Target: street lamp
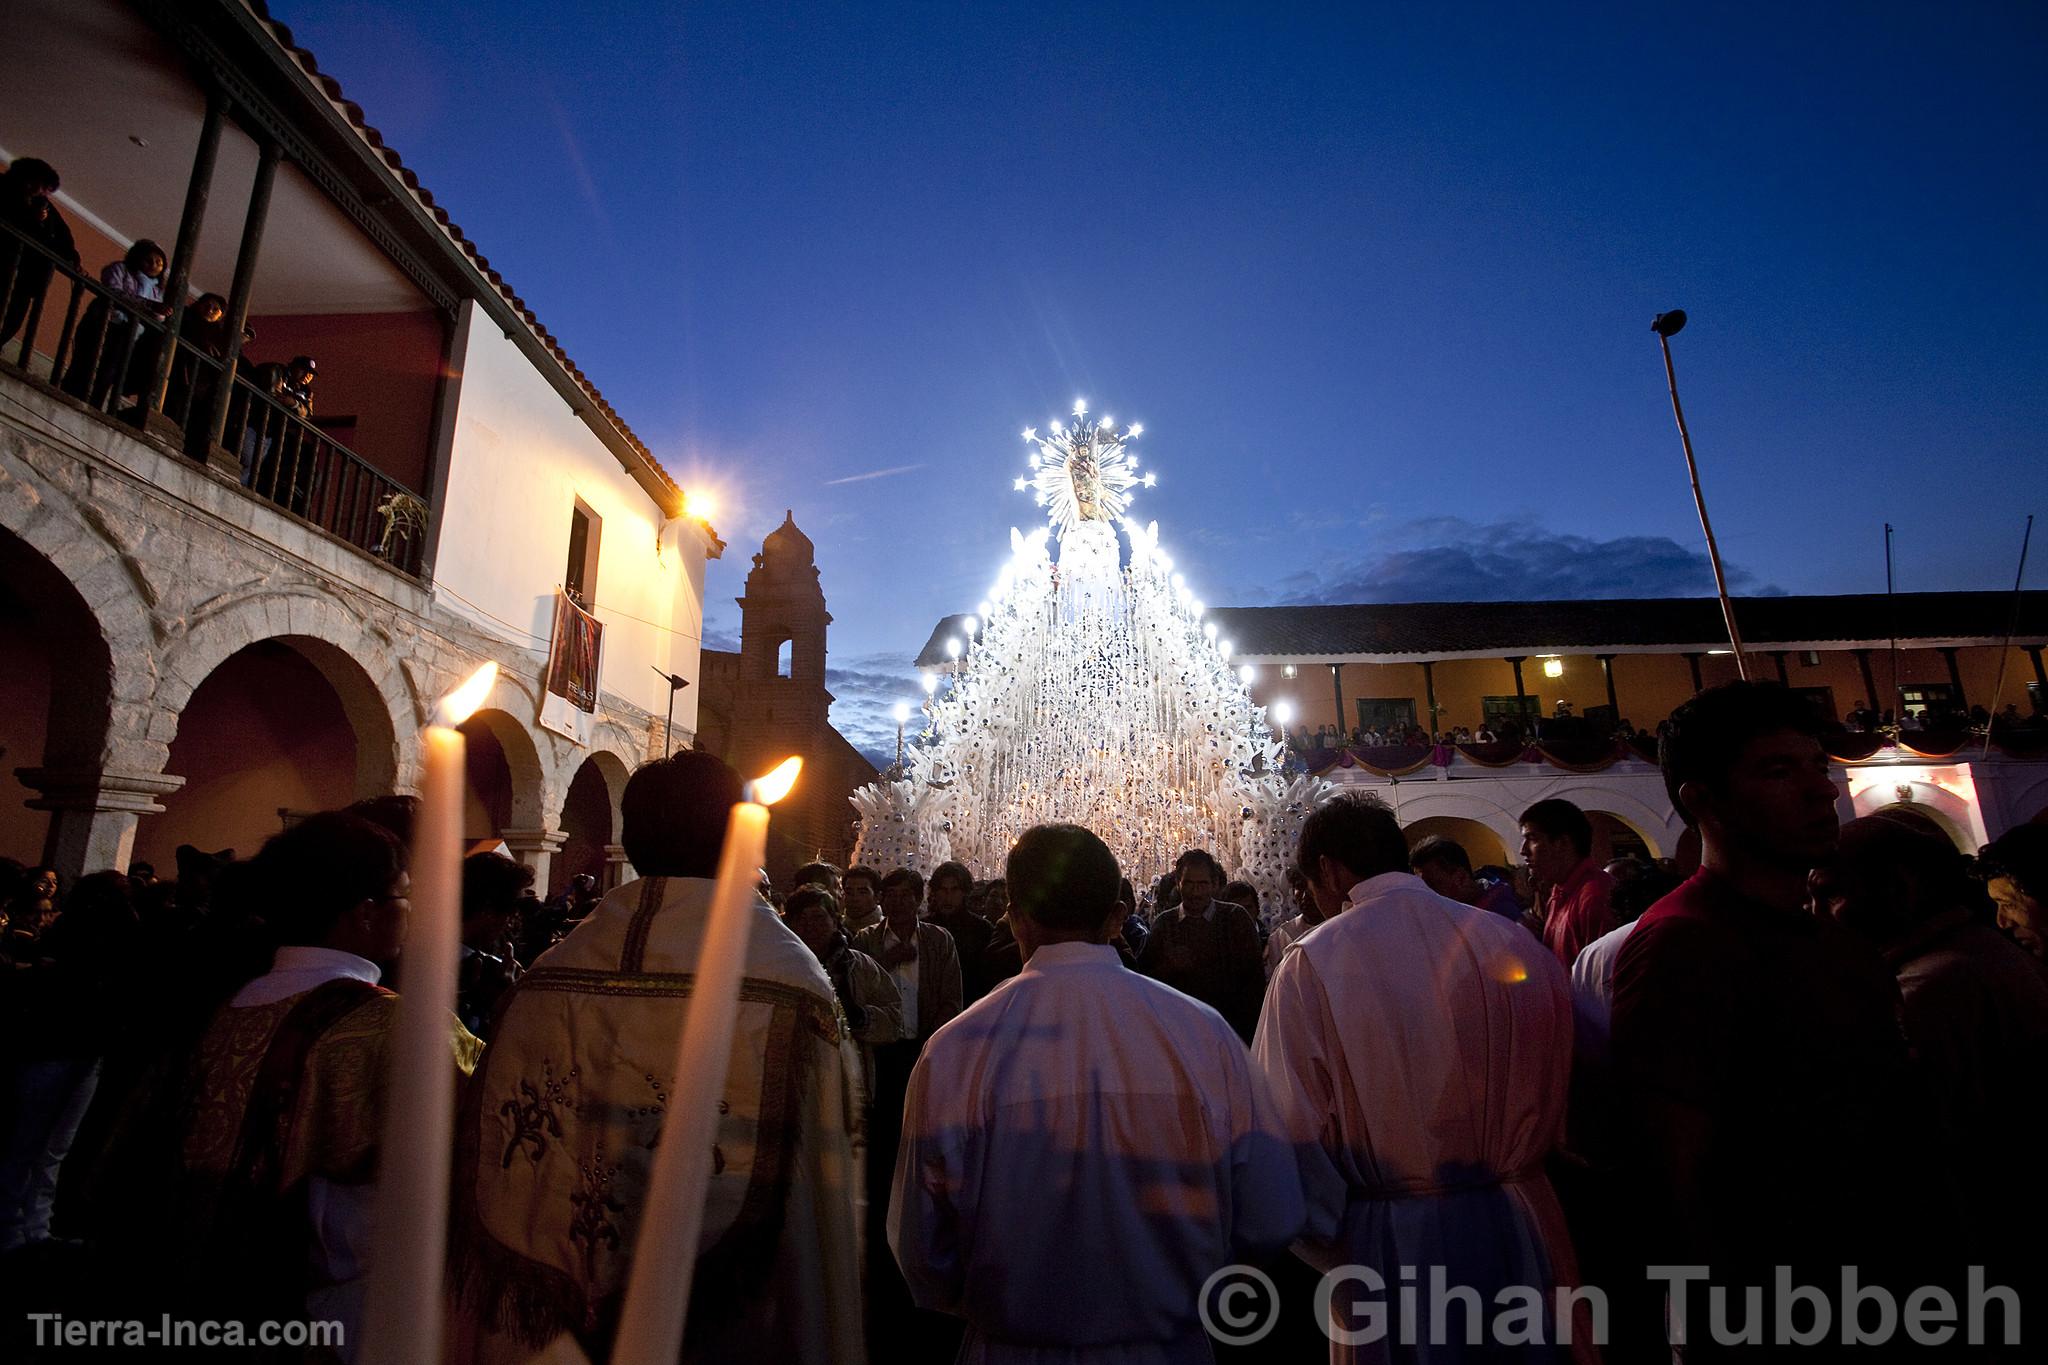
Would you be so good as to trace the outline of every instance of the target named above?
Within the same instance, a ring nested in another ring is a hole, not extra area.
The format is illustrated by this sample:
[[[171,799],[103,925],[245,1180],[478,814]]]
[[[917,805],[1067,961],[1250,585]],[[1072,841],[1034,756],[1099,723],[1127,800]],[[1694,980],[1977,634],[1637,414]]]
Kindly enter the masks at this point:
[[[669,697],[664,729],[664,757],[669,756],[675,694],[683,688],[690,685],[687,679],[675,674],[671,674],[657,666],[653,669],[669,684]]]
[[[1688,319],[1682,309],[1655,315],[1652,328],[1659,338],[1674,415],[1681,439],[1696,506],[1703,530],[1719,598],[1740,678],[1748,679],[1747,657],[1739,633],[1717,545],[1705,505],[1695,458],[1677,390],[1669,339],[1684,328]]]
[[[911,706],[903,700],[894,704],[893,713],[897,728],[896,771],[900,775],[903,765],[905,727],[911,713]]]

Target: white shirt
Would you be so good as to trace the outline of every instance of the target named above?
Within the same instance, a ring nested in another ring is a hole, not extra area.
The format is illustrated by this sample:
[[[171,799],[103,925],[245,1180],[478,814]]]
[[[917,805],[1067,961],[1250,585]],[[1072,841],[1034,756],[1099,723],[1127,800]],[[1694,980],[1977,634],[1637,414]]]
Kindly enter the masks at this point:
[[[919,1022],[918,1005],[919,957],[885,967],[897,987],[901,998],[903,1018],[901,1038],[914,1040],[918,1035]],[[883,939],[885,947],[893,945],[916,947],[916,932],[914,928],[909,938],[898,938],[893,928],[884,928]]]
[[[1610,1033],[1614,973],[1622,947],[1640,921],[1634,920],[1621,925],[1589,943],[1581,950],[1571,967],[1570,978],[1580,1048],[1596,1047],[1603,1059]]]
[[[1269,981],[1287,948],[1312,928],[1300,913],[1276,923],[1268,933],[1265,950],[1265,971]]]
[[[1277,1137],[1270,1108],[1236,1034],[1212,1008],[1125,968],[1108,945],[1059,943],[1038,948],[1021,971],[933,1034],[910,1080],[888,1233],[917,1303],[965,1317],[970,1325],[961,1361],[1113,1361],[1128,1365],[1212,1358],[1196,1313],[1197,1291],[1212,1272],[1238,1258],[1278,1248],[1298,1232],[1303,1214],[1291,1157]]]
[[[370,961],[352,953],[326,947],[293,945],[280,947],[275,952],[271,970],[246,984],[231,1000],[231,1006],[241,1008],[269,1005],[337,979],[350,978],[377,985],[381,978],[380,968]]]
[[[1285,952],[1271,983],[1252,1053],[1300,1159],[1310,1223],[1297,1249],[1322,1271],[1351,1263],[1372,1267],[1393,1287],[1403,1266],[1443,1266],[1449,1284],[1475,1287],[1487,1303],[1499,1285],[1529,1285],[1547,1305],[1573,1272],[1570,1240],[1542,1162],[1562,1142],[1571,1053],[1572,1019],[1566,971],[1535,937],[1500,915],[1438,896],[1413,874],[1390,871],[1352,887],[1345,909]],[[1403,1349],[1398,1358],[1420,1365],[1472,1358],[1459,1334],[1452,1347]],[[1385,1340],[1331,1348],[1332,1362],[1387,1360],[1391,1350]]]

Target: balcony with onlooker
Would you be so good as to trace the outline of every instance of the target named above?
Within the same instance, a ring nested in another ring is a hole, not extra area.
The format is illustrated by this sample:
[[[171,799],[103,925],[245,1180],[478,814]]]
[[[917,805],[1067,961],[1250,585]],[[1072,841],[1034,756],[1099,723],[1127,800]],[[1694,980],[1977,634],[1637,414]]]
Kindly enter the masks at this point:
[[[302,522],[413,578],[426,571],[433,471],[444,424],[440,398],[460,298],[454,285],[380,222],[299,121],[281,116],[255,85],[249,63],[206,70],[223,39],[145,6],[29,0],[9,8],[0,55],[0,163],[0,375],[35,385],[206,468]]]

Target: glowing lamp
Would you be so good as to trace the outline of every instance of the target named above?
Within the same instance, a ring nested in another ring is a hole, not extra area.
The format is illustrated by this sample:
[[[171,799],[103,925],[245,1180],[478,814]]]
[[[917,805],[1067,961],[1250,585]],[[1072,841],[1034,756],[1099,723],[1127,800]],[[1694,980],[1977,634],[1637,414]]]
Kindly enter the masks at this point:
[[[893,716],[898,724],[902,725],[908,722],[911,712],[911,707],[907,702],[899,701],[893,706]]]
[[[1561,677],[1564,671],[1564,665],[1560,658],[1553,657],[1543,660],[1542,670],[1545,677],[1554,679]]]

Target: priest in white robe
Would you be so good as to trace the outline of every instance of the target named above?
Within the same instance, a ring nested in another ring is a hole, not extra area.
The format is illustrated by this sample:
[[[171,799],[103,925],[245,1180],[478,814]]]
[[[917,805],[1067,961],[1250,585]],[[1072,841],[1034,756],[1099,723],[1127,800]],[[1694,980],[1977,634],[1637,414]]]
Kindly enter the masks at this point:
[[[1572,1346],[1562,1348],[1557,1289],[1576,1280],[1570,1240],[1543,1162],[1562,1140],[1574,1020],[1564,967],[1520,926],[1498,915],[1439,896],[1408,871],[1407,844],[1390,810],[1373,798],[1343,797],[1312,811],[1299,838],[1298,861],[1328,919],[1285,954],[1272,980],[1252,1054],[1300,1160],[1310,1226],[1296,1249],[1319,1270],[1365,1266],[1384,1281],[1379,1293],[1357,1271],[1346,1271],[1330,1301],[1333,1326],[1364,1335],[1348,1343],[1333,1332],[1332,1362],[1457,1362],[1513,1356],[1520,1362],[1594,1357],[1590,1314],[1567,1311]],[[1469,1345],[1462,1298],[1447,1298],[1446,1330],[1433,1330],[1430,1289],[1439,1267],[1445,1284],[1477,1293],[1480,1345]],[[1404,1324],[1400,1315],[1403,1267],[1412,1267],[1418,1320]],[[1371,1340],[1375,1314],[1386,1334]]]
[[[889,1229],[890,1242],[918,1304],[968,1320],[961,1362],[1115,1362],[1119,1365],[1171,1365],[1212,1359],[1196,1300],[1213,1271],[1284,1246],[1300,1229],[1303,1209],[1292,1156],[1281,1143],[1239,1037],[1215,1010],[1123,966],[1109,940],[1120,925],[1118,864],[1102,841],[1078,826],[1052,824],[1028,831],[1008,856],[1010,915],[1025,967],[932,1036],[910,1079]]]

